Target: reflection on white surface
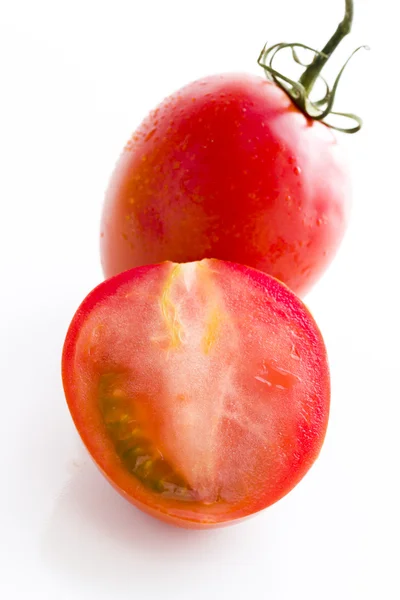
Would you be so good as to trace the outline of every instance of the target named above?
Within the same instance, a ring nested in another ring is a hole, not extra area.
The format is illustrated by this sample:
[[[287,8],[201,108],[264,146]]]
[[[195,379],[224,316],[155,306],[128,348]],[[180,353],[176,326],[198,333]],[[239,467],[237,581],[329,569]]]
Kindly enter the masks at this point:
[[[237,533],[219,530],[207,531],[191,531],[175,527],[154,519],[137,509],[120,496],[108,483],[89,458],[83,458],[72,467],[75,471],[55,502],[54,510],[45,531],[43,543],[43,555],[53,568],[64,570],[70,575],[92,579],[96,572],[102,580],[112,582],[114,578],[124,574],[128,568],[131,573],[141,573],[150,560],[164,565],[164,569],[170,568],[177,562],[190,561],[195,557],[200,558],[206,554],[210,558],[210,553],[218,555],[218,543],[225,545],[228,537],[237,537]]]
[[[228,528],[204,531],[195,531],[178,528],[154,519],[132,506],[115,491],[100,473],[82,447],[77,458],[67,468],[71,473],[65,485],[55,499],[50,518],[46,520],[41,542],[41,558],[46,569],[58,581],[68,581],[69,588],[81,591],[90,589],[106,599],[114,590],[147,590],[145,598],[163,598],[166,586],[169,590],[166,597],[174,597],[173,589],[179,598],[186,596],[184,590],[195,583],[204,587],[204,572],[213,573],[213,585],[205,585],[211,590],[219,579],[227,581],[228,572],[220,567],[235,564],[247,569],[254,562],[255,540],[245,532],[249,525],[255,534],[260,525],[253,520]],[[276,530],[265,528],[259,540],[264,545],[262,537],[268,533],[270,549],[273,547]],[[190,593],[190,598],[204,597],[194,589]],[[265,556],[269,552],[265,546]]]

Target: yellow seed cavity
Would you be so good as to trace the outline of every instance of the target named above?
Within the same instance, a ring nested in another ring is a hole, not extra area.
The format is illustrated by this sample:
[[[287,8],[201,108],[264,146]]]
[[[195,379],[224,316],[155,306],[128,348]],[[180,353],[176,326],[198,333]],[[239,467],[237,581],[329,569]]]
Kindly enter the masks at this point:
[[[162,295],[161,302],[161,311],[170,335],[170,347],[175,348],[180,346],[183,334],[182,326],[179,320],[176,306],[171,297],[174,283],[181,270],[181,265],[176,265],[171,272],[165,284]]]
[[[217,339],[220,328],[221,320],[220,312],[215,305],[214,307],[212,307],[208,321],[206,322],[205,333],[202,341],[202,345],[204,353],[208,354],[215,343]]]

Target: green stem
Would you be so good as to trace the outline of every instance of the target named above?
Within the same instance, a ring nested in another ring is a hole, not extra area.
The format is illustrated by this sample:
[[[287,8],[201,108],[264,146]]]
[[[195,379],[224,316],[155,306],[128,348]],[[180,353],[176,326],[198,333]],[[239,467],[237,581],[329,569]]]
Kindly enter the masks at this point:
[[[308,95],[313,87],[323,68],[332,54],[344,37],[350,33],[353,20],[354,8],[353,0],[345,0],[346,4],[344,18],[331,38],[320,53],[315,55],[313,62],[306,69],[298,82],[303,85]]]
[[[345,0],[345,15],[334,34],[321,52],[301,43],[279,43],[269,47],[265,45],[258,58],[258,63],[263,69],[268,79],[276,84],[290,97],[293,102],[307,117],[324,123],[331,128],[348,133],[356,133],[362,126],[362,121],[356,114],[339,112],[333,110],[337,90],[344,71],[351,58],[362,48],[368,48],[362,45],[354,51],[339,72],[331,88],[321,74],[323,68],[344,37],[350,33],[353,20],[354,7],[353,0]],[[298,81],[292,79],[277,70],[274,65],[275,58],[281,51],[291,49],[293,60],[299,65],[306,68]],[[318,100],[311,100],[310,94],[317,79],[325,85],[325,95]],[[352,126],[339,126],[326,120],[331,115],[339,117],[353,123]],[[301,48],[313,53],[313,60],[308,64],[300,59],[297,50]]]

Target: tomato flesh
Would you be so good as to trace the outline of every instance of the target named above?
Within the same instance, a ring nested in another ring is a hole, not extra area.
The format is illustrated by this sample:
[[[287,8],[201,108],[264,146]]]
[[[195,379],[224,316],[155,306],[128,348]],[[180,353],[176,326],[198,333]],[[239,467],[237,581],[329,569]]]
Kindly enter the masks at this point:
[[[299,295],[307,293],[332,261],[347,227],[350,192],[349,176],[343,155],[332,131],[321,123],[306,118],[279,87],[261,77],[231,74],[205,78],[190,84],[168,98],[147,117],[126,146],[117,164],[106,195],[101,228],[101,255],[105,276],[109,277],[129,268],[163,261],[186,262],[212,257],[245,264],[268,273],[284,282]]]
[[[81,437],[98,466],[118,490],[133,503],[154,515],[181,525],[193,527],[211,527],[237,520],[261,510],[285,495],[305,474],[318,455],[324,438],[329,412],[329,374],[324,344],[315,322],[299,299],[277,280],[250,268],[218,260],[205,260],[186,264],[167,263],[130,270],[104,282],[87,297],[73,319],[65,343],[63,359],[63,381],[69,408]]]

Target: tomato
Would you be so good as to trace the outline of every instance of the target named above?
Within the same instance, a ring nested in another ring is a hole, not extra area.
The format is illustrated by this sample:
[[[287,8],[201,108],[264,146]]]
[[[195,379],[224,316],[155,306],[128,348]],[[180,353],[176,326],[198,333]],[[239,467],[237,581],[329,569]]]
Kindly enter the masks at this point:
[[[165,261],[188,262],[211,257],[242,263],[268,273],[284,282],[297,294],[304,295],[320,277],[335,255],[346,228],[350,193],[348,172],[334,134],[326,125],[305,116],[281,88],[261,77],[242,74],[230,74],[205,78],[190,84],[168,98],[146,118],[125,148],[117,164],[106,195],[101,228],[101,253],[104,273],[108,277],[132,267]]]
[[[63,355],[63,382],[68,405],[79,434],[98,467],[121,494],[136,506],[159,518],[186,527],[212,527],[236,521],[267,507],[289,492],[303,477],[317,457],[323,442],[328,420],[330,388],[326,351],[320,332],[305,306],[288,288],[266,274],[241,265],[215,260],[183,264],[166,263],[132,269],[102,283],[84,300],[73,319],[66,338]]]

